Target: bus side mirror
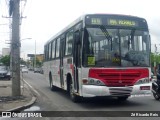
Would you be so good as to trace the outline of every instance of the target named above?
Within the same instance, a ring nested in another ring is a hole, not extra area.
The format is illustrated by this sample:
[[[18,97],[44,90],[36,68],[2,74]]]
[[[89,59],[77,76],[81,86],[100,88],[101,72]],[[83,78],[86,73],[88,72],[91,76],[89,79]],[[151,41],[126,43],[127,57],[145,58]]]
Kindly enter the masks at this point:
[[[80,40],[80,33],[79,32],[75,32],[75,38],[76,44],[80,44],[81,43]]]

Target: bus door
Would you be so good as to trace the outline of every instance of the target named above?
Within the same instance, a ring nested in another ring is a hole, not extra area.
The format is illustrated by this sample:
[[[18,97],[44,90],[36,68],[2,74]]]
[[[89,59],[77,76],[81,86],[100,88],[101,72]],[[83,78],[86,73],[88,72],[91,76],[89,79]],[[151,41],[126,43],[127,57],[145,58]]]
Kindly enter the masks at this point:
[[[78,72],[78,68],[80,65],[80,33],[81,32],[77,31],[73,34],[75,34],[75,39],[74,43],[75,41],[74,46],[73,58],[74,66],[74,79],[73,83],[74,81],[74,86],[75,92],[78,92],[79,90],[79,84],[78,80],[79,82]]]
[[[64,76],[63,68],[64,70],[63,63],[64,52],[65,44],[65,40],[66,39],[62,38],[60,44],[60,83],[62,88],[64,88],[64,79],[63,74]]]

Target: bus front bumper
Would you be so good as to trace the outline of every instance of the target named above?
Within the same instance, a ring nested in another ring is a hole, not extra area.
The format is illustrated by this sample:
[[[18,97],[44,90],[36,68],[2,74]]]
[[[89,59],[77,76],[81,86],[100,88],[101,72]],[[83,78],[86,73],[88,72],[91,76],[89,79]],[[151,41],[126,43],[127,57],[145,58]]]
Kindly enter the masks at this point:
[[[151,88],[152,84],[151,83],[148,83],[144,84],[138,85],[123,87],[111,87],[103,86],[87,85],[82,85],[82,96],[85,97],[89,97],[104,96],[112,96],[110,97],[114,96],[112,97],[116,96],[114,97],[119,96],[125,96],[136,95],[151,94],[151,90],[152,86]]]

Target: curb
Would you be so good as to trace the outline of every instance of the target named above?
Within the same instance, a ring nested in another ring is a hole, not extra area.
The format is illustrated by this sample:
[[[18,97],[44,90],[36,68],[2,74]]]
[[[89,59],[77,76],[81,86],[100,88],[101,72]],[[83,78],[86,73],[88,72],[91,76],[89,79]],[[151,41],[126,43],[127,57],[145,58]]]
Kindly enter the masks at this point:
[[[9,112],[15,111],[19,111],[28,107],[29,107],[34,104],[37,98],[33,96],[30,102],[22,106],[19,106],[5,111],[11,111]]]

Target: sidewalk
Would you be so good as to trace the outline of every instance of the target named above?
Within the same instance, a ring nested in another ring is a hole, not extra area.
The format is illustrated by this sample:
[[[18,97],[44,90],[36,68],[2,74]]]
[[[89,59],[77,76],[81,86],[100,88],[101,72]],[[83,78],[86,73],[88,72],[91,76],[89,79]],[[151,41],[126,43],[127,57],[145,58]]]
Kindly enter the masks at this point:
[[[12,94],[12,81],[10,80],[0,80],[0,111],[12,111],[21,110],[26,108],[30,106],[36,101],[36,97],[32,94],[32,92],[28,86],[22,81],[21,84],[21,96],[17,97],[13,97]]]

